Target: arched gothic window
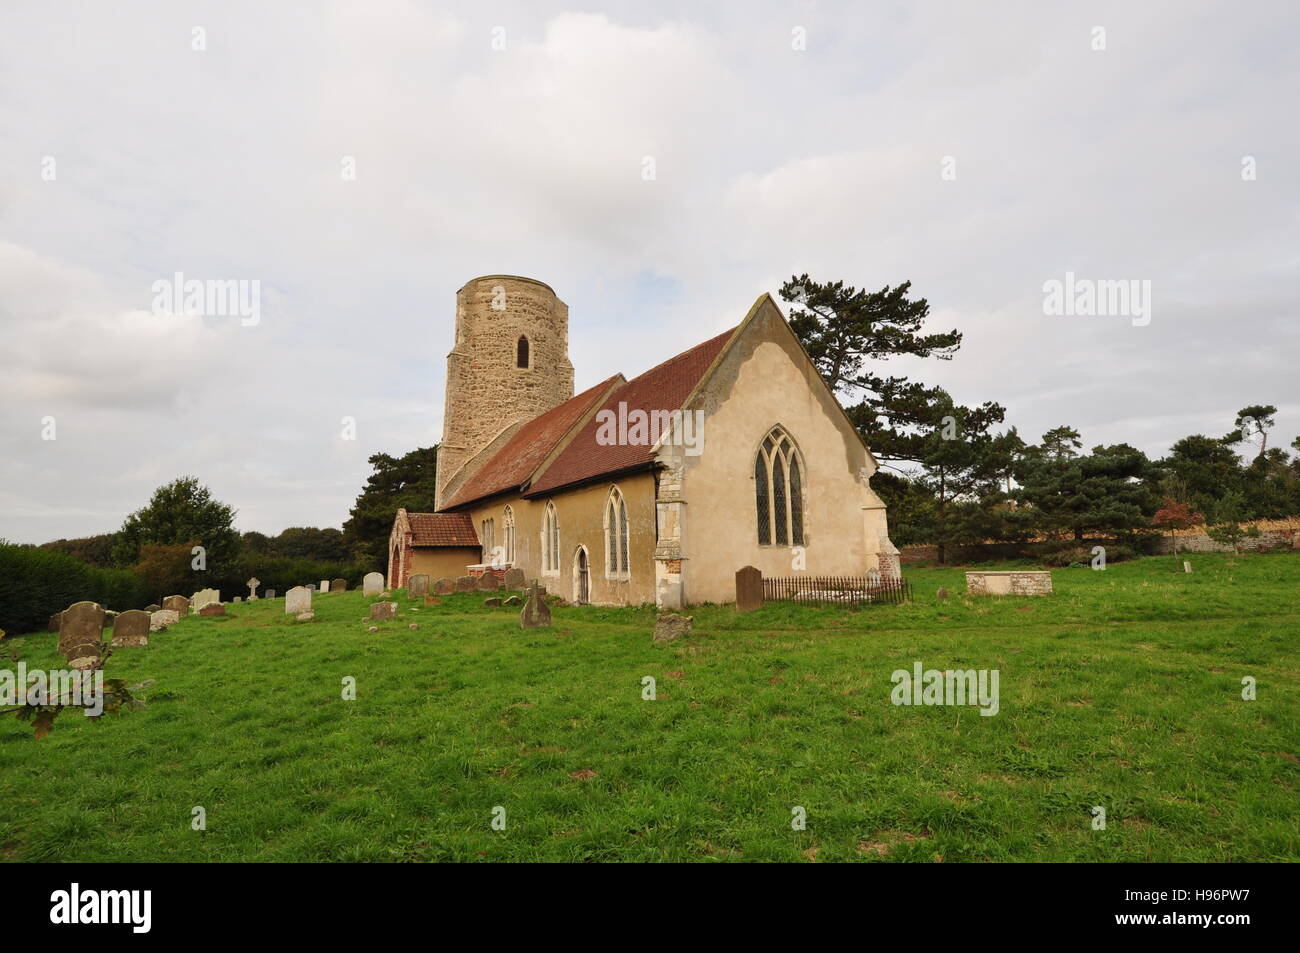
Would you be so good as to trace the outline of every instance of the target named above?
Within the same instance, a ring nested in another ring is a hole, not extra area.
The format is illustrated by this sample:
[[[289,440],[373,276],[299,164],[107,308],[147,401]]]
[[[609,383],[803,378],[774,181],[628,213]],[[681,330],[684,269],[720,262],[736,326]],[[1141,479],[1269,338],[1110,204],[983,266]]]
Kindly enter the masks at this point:
[[[767,435],[757,451],[755,461],[755,483],[758,538],[759,545],[804,545],[803,494],[803,465],[797,449],[788,435],[781,427],[775,427]]]
[[[559,574],[560,544],[558,522],[558,516],[553,502],[548,502],[545,510],[542,529],[542,564],[543,572],[551,574]]]
[[[619,488],[615,486],[611,488],[606,504],[604,518],[606,561],[605,571],[606,577],[626,577],[629,572],[629,525],[626,502]]]
[[[530,365],[530,347],[529,342],[526,336],[520,336],[517,342],[516,365],[519,368],[528,368]]]
[[[504,509],[503,520],[504,542],[504,557],[506,562],[513,565],[515,560],[515,521],[512,507],[508,505]]]

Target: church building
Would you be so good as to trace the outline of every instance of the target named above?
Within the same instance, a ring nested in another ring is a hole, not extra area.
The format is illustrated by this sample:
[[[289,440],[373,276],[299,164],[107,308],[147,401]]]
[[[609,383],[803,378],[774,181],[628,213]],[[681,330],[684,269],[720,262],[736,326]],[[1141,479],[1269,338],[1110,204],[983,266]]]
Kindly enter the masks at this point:
[[[576,395],[568,351],[568,309],[549,286],[527,277],[489,276],[469,281],[457,294],[455,340],[447,361],[445,419],[437,462],[436,513],[397,513],[391,537],[387,585],[403,587],[412,573],[452,577],[514,567],[570,601],[603,605],[655,604],[663,608],[735,601],[734,572],[750,564],[767,576],[899,574],[898,552],[888,538],[885,506],[870,485],[878,464],[768,294],[760,296],[739,324],[630,379],[618,373]]]

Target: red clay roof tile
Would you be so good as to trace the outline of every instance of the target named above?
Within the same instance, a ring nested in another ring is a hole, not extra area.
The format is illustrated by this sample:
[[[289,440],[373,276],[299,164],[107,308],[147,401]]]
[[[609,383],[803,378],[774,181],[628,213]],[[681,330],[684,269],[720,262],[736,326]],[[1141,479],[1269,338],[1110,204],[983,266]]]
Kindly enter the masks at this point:
[[[469,478],[443,506],[443,510],[511,490],[518,490],[551,451],[616,379],[615,375],[523,425],[478,471]]]
[[[611,393],[600,408],[618,414],[621,401],[627,404],[627,410],[670,411],[679,409],[735,332],[733,328],[678,355],[640,375]],[[533,496],[583,481],[649,464],[653,459],[653,447],[645,445],[597,443],[598,415],[594,415],[524,494]]]
[[[417,547],[448,546],[480,546],[471,516],[466,513],[407,513],[412,533],[412,546]]]

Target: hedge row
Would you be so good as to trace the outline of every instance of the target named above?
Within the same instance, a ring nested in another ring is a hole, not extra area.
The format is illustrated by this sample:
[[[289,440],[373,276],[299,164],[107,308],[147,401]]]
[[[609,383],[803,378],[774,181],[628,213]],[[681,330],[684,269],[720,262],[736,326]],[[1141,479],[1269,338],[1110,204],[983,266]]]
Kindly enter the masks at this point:
[[[13,635],[45,630],[50,616],[79,601],[92,601],[114,611],[145,607],[173,593],[151,592],[150,585],[128,570],[97,568],[54,550],[0,543],[0,628]],[[216,588],[225,602],[248,593],[245,581],[254,576],[261,582],[259,594],[274,588],[281,597],[291,587],[344,577],[351,589],[359,586],[368,568],[364,566],[244,555],[224,567],[211,567],[208,572],[192,574],[194,588]],[[192,590],[187,590],[178,594],[189,595]]]
[[[127,570],[99,569],[59,552],[31,547],[0,543],[0,628],[11,634],[46,630],[49,616],[79,601],[92,601],[116,611],[145,607],[153,600],[144,582]]]

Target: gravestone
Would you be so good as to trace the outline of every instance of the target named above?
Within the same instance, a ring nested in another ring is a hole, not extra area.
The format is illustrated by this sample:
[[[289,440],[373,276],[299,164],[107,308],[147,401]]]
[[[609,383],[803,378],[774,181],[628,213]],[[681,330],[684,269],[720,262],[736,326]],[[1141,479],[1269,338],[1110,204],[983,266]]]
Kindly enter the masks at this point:
[[[500,581],[494,573],[490,571],[485,571],[482,576],[478,577],[476,587],[479,591],[496,591],[501,588]]]
[[[265,593],[264,598],[269,599],[275,599],[277,596],[277,591],[273,589],[268,589]]]
[[[489,597],[484,600],[484,607],[498,607],[502,605],[502,599],[499,597]]]
[[[144,611],[151,613],[159,611],[162,607],[156,604],[152,604],[145,607]]]
[[[394,619],[396,615],[397,603],[393,602],[380,602],[371,604],[370,615],[371,620],[381,620]]]
[[[226,616],[226,608],[222,603],[216,602],[210,602],[200,608],[198,612],[199,616],[205,617]]]
[[[295,617],[296,621],[303,622],[311,622],[314,618],[314,612],[310,611],[299,612]]]
[[[691,634],[693,617],[681,615],[676,613],[666,613],[657,616],[653,639],[653,643],[660,643],[669,642]]]
[[[528,590],[528,597],[520,616],[520,627],[525,629],[549,627],[551,623],[551,612],[544,599],[544,591],[535,584]]]
[[[305,588],[314,593],[317,587],[315,583],[309,583]]]
[[[519,590],[524,588],[526,584],[526,577],[524,571],[518,567],[513,567],[506,571],[504,578],[504,588],[512,590]]]
[[[48,631],[53,632],[59,631],[62,618],[62,612],[56,612],[50,616],[48,623]]]
[[[245,584],[249,587],[249,592],[248,601],[255,601],[259,598],[256,590],[261,585],[260,581],[255,576],[247,580]]]
[[[1192,573],[1192,567],[1190,561],[1183,561],[1183,569],[1184,573]]]
[[[128,610],[119,614],[113,626],[111,643],[113,647],[140,647],[147,646],[151,623],[151,615],[143,610]]]
[[[365,575],[363,579],[363,594],[367,596],[377,595],[383,592],[384,586],[384,575],[378,572],[372,572]]]
[[[210,588],[197,591],[191,598],[191,604],[194,608],[199,609],[210,603],[221,603],[220,591]]]
[[[300,613],[311,611],[312,591],[308,588],[300,586],[291,589],[286,593],[284,614],[296,615]]]
[[[318,591],[322,593],[322,594],[330,592],[330,580],[321,580],[319,584]]]
[[[162,630],[168,625],[174,624],[178,622],[180,618],[180,614],[174,610],[166,609],[162,609],[151,614],[149,627],[151,632],[157,632]]]
[[[104,611],[96,603],[85,601],[76,603],[63,611],[61,620],[57,645],[58,651],[66,656],[71,667],[80,670],[94,668],[101,658]]]
[[[408,581],[408,598],[421,598],[428,594],[430,578],[427,574],[420,573],[411,575]]]
[[[343,592],[347,590],[347,581],[343,578],[335,578],[330,583],[330,592]]]
[[[456,585],[455,580],[449,577],[440,577],[434,585],[434,591],[440,595],[452,594],[456,589]]]
[[[762,576],[761,571],[752,566],[747,566],[735,572],[736,604],[738,611],[751,611],[761,608],[764,603]]]
[[[456,591],[470,591],[475,588],[477,581],[474,576],[464,575],[456,579]]]
[[[187,615],[190,607],[190,600],[184,596],[178,595],[167,596],[163,601],[162,607],[165,610],[175,611],[179,616]]]
[[[241,596],[234,596],[232,602],[236,603],[240,603],[243,601]]]

